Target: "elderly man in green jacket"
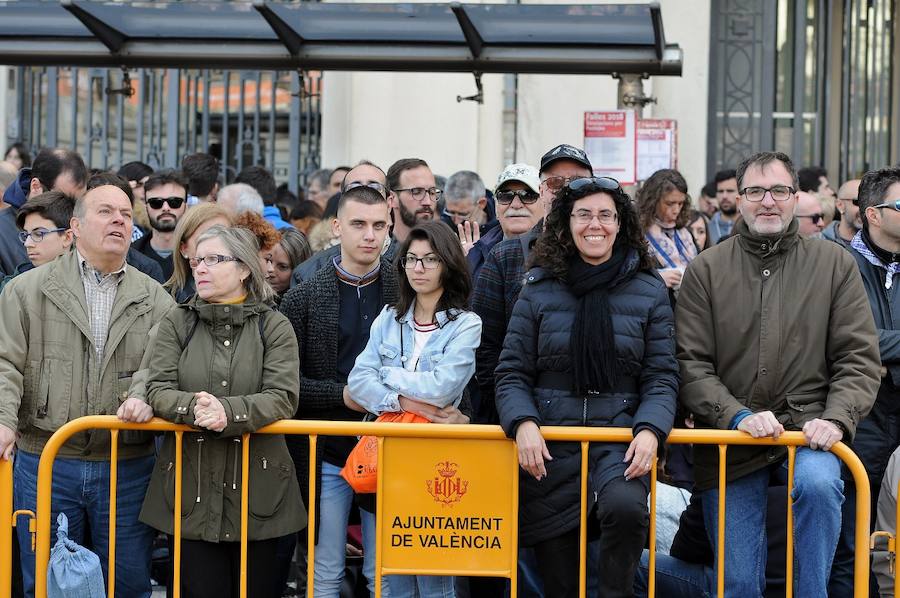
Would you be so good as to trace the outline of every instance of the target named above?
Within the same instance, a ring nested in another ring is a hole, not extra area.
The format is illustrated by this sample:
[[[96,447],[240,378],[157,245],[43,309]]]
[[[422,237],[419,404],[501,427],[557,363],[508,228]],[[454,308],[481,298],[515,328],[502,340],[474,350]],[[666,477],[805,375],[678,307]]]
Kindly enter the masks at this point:
[[[767,151],[750,157],[737,169],[741,216],[732,238],[703,253],[691,263],[684,276],[676,309],[677,352],[682,374],[681,400],[701,427],[742,430],[757,438],[777,437],[786,430],[802,430],[810,446],[797,449],[794,476],[794,519],[797,596],[824,596],[840,528],[843,495],[839,461],[829,450],[837,440],[851,440],[857,425],[872,407],[881,380],[878,340],[860,274],[851,256],[837,244],[799,237],[795,214],[797,178],[789,156]],[[787,466],[784,447],[764,444],[728,448],[725,529],[725,596],[761,596],[765,587],[766,538],[765,533],[767,487],[772,479],[786,480]],[[717,541],[718,501],[716,446],[696,446],[695,475],[707,529],[714,547]]]
[[[116,414],[124,421],[143,422],[153,417],[152,409],[129,391],[134,377],[139,369],[151,327],[165,315],[174,302],[158,283],[124,263],[132,232],[131,189],[123,179],[122,185],[105,184],[89,190],[75,205],[71,226],[76,238],[76,248],[52,262],[14,278],[0,296],[0,418],[0,456],[10,459],[16,446],[14,469],[14,508],[35,510],[38,459],[49,437],[65,423],[85,415]],[[106,574],[108,558],[110,435],[105,429],[78,434],[64,445],[53,467],[52,522],[62,510],[69,520],[69,537],[80,542],[88,525],[93,545]],[[118,450],[116,596],[150,596],[149,568],[153,531],[137,519],[154,463],[153,444],[148,440],[122,443]],[[26,596],[33,596],[35,563],[27,526],[19,525],[18,532]]]

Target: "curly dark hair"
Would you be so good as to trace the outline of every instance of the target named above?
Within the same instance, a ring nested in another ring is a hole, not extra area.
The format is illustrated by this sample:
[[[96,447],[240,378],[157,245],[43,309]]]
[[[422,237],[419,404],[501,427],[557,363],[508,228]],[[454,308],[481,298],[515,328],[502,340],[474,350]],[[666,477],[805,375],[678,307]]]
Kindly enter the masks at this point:
[[[637,251],[640,259],[640,270],[651,270],[655,268],[654,261],[649,252],[647,242],[639,225],[637,212],[631,198],[621,187],[611,190],[592,185],[588,185],[575,192],[566,184],[557,193],[549,213],[546,217],[544,230],[537,241],[529,259],[529,266],[541,266],[558,278],[564,279],[569,269],[571,258],[578,253],[572,235],[570,225],[572,209],[576,201],[585,197],[599,193],[607,194],[614,200],[620,227],[613,247],[629,247]]]
[[[654,223],[656,218],[658,205],[664,195],[672,191],[678,191],[686,195],[685,201],[676,220],[676,228],[682,228],[688,225],[690,217],[691,206],[687,184],[681,173],[673,169],[664,169],[656,172],[648,178],[636,195],[636,202],[642,230],[647,231]]]
[[[434,254],[440,258],[442,267],[441,283],[443,288],[443,293],[436,307],[437,311],[455,310],[468,311],[472,283],[466,259],[459,240],[449,226],[438,220],[419,224],[412,229],[406,239],[398,249],[395,264],[399,277],[399,297],[397,302],[392,305],[396,313],[395,317],[399,321],[408,311],[416,296],[416,292],[409,283],[403,261],[412,243],[418,240],[423,240],[429,243]],[[447,315],[452,321],[460,314],[451,312]]]

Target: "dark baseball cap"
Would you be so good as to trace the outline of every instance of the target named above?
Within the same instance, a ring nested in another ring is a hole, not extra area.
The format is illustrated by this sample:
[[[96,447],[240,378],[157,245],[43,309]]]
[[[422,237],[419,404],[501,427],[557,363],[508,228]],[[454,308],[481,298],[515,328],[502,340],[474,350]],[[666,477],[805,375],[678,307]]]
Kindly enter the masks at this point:
[[[593,172],[592,166],[584,150],[567,144],[562,144],[555,147],[543,155],[541,159],[539,172],[542,172],[554,162],[558,160],[565,159],[574,161],[584,166]]]

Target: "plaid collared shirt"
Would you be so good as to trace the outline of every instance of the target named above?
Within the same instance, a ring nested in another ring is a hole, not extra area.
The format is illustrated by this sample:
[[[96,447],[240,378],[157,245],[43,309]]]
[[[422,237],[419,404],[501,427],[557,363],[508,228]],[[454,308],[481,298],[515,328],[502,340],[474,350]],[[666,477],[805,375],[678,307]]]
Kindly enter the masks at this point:
[[[87,262],[80,253],[77,253],[84,290],[91,331],[98,363],[102,361],[113,307],[116,298],[117,288],[125,273],[126,266],[124,262],[120,269],[104,276]]]

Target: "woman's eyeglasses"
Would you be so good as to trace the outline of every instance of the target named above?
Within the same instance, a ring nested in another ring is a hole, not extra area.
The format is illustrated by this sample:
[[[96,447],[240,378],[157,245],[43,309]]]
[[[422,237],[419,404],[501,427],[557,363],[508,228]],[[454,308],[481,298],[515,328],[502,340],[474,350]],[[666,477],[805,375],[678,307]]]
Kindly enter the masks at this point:
[[[405,269],[413,270],[420,261],[424,269],[428,270],[435,269],[441,264],[441,260],[438,256],[429,255],[421,258],[413,255],[407,255],[402,258],[402,263]]]
[[[218,254],[211,254],[204,256],[199,256],[188,259],[189,264],[192,269],[196,269],[201,262],[208,267],[211,267],[223,262],[228,262],[232,261],[237,262],[241,262],[240,258]]]

